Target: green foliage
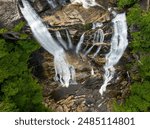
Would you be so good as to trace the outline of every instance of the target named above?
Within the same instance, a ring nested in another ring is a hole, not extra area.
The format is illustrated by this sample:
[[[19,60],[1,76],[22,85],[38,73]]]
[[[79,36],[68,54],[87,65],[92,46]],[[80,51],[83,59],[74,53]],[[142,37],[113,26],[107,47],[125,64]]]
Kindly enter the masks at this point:
[[[131,91],[130,96],[124,101],[126,102],[119,105],[115,102],[114,107],[114,111],[134,111],[134,112],[138,111],[142,111],[147,112],[145,111],[150,111],[150,68],[149,63],[150,65],[150,55],[149,51],[150,47],[150,12],[145,11],[141,10],[140,6],[137,4],[136,4],[131,8],[130,8],[127,14],[128,25],[130,29],[130,32],[132,40],[130,44],[130,49],[131,49],[133,53],[140,53],[140,57],[139,62],[134,62],[132,65],[131,69],[137,67],[138,69],[138,73],[134,76],[136,76],[136,78],[132,78],[133,80],[133,84],[129,87],[131,87]]]
[[[139,5],[137,4],[136,4],[131,8],[129,9],[127,17],[128,25],[133,25],[134,24],[139,25],[139,23],[140,23],[142,19],[141,18],[142,11]]]
[[[4,101],[0,102],[0,111],[7,112],[19,111],[18,110],[16,106],[15,103],[11,102],[8,100],[2,100]]]
[[[145,80],[150,80],[150,59],[149,55],[143,55],[141,58],[141,64],[139,64],[139,69],[141,77],[142,78]]]
[[[6,28],[1,28],[0,30],[0,34],[2,34],[8,31]]]
[[[28,61],[30,57],[31,53],[38,49],[39,47],[38,43],[34,40],[29,39],[27,35],[25,34],[20,34],[26,37],[28,39],[23,40],[21,36],[19,40],[15,42],[7,41],[1,37],[0,40],[0,111],[44,111],[46,110],[43,105],[42,102],[42,91],[41,87],[37,82],[32,76],[28,67]],[[14,28],[15,31],[19,31],[22,27],[24,23],[21,22],[21,23]]]
[[[134,83],[131,87],[131,94],[128,99],[127,98],[125,103],[118,106],[118,105],[116,102],[114,105],[114,111],[124,111],[122,112],[126,111],[130,112],[133,111],[131,112],[144,111],[150,111],[150,97],[149,92],[150,94],[150,88],[149,83],[150,82],[146,81],[143,83]]]
[[[132,39],[131,47],[133,50],[133,52],[143,51],[147,51],[147,52],[149,51],[150,43],[150,23],[149,25],[150,21],[150,12],[145,12],[140,9],[139,5],[136,5],[129,10],[127,18],[129,27],[134,27],[134,31],[133,29],[131,33]]]
[[[3,50],[1,51],[0,60],[0,83],[1,83],[6,79],[9,77],[12,77],[17,75],[18,74],[23,74],[21,73],[28,70],[27,63],[28,60],[31,53],[36,50],[36,49],[40,47],[34,42],[36,41],[28,40],[19,40],[17,43],[5,42],[3,38],[1,41],[0,39],[0,44],[2,44],[4,45],[0,45],[0,50]]]
[[[25,26],[25,22],[24,21],[20,21],[19,24],[18,24],[14,27],[13,31],[17,32],[21,31],[21,29]]]
[[[118,0],[117,3],[118,1],[118,6],[119,8],[123,8],[127,6],[129,6],[133,4],[138,2],[140,0]]]
[[[149,65],[150,63],[150,59],[149,55],[146,55],[146,54],[141,57],[141,63],[138,63],[138,65],[139,75],[137,73],[136,76],[141,76],[140,77],[140,81],[139,79],[138,80],[134,78],[131,79],[134,79],[134,83],[129,87],[131,87],[131,91],[129,92],[131,92],[130,96],[126,99],[125,103],[118,105],[115,101],[114,107],[114,111],[124,111],[122,112],[129,111],[129,112],[134,111],[132,112],[142,111],[147,112],[145,111],[150,111],[150,93],[149,95],[150,91],[150,69]],[[132,66],[135,67],[135,64]],[[141,82],[140,82],[141,79],[143,81]]]
[[[91,23],[88,23],[84,25],[83,28],[86,32],[88,30],[91,29],[92,26]]]
[[[5,45],[5,40],[4,39],[0,39],[0,58],[4,57],[4,56],[8,54],[6,53],[8,53],[6,48]]]

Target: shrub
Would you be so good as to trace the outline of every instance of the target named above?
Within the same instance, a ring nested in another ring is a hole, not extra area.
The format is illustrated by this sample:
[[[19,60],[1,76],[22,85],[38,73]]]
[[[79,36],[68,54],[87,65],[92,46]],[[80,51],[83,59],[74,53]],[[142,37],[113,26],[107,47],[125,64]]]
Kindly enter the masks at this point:
[[[38,49],[39,47],[38,42],[37,44],[35,40],[28,38],[26,34],[22,34],[26,36],[26,39],[21,39],[15,42],[9,41],[6,40],[1,37],[0,38],[0,111],[44,111],[46,110],[42,104],[42,91],[41,87],[37,82],[37,80],[32,77],[31,71],[28,67],[28,61],[30,57],[31,53]],[[24,23],[20,23],[19,25],[15,27],[14,31],[20,31],[23,25],[22,24]],[[4,31],[0,31],[1,33]]]
[[[132,85],[131,88],[131,95],[126,99],[125,103],[118,105],[116,102],[114,105],[114,111],[119,111],[126,112],[124,111],[132,112],[143,111],[141,112],[146,111],[144,112],[149,111],[150,111],[150,94],[149,96],[150,88],[149,83],[150,82],[146,81],[142,83],[137,83],[137,82]]]
[[[130,6],[138,2],[140,0],[119,0],[117,1],[118,5],[119,8],[123,8],[127,6]]]
[[[130,8],[128,13],[127,14],[128,25],[130,29],[131,38],[132,38],[130,45],[130,49],[131,49],[133,53],[138,53],[140,54],[140,58],[139,59],[141,63],[133,61],[132,64],[133,62],[131,69],[136,67],[138,68],[137,76],[141,77],[137,79],[132,78],[133,80],[133,84],[131,84],[131,88],[130,95],[125,101],[126,102],[119,105],[115,102],[114,107],[114,111],[150,111],[150,93],[149,95],[150,89],[150,66],[149,68],[150,60],[150,55],[149,51],[150,45],[150,12],[145,11],[141,10],[139,5],[137,4],[136,4],[131,8]],[[130,70],[130,69],[128,70],[129,72]]]

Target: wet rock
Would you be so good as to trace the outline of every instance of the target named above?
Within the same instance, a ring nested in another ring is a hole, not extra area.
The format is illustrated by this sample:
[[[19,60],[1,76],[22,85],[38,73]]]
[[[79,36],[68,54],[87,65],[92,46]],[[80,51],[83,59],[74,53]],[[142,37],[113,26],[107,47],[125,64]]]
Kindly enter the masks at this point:
[[[32,3],[37,12],[39,12],[39,13],[47,10],[48,8],[49,10],[48,4],[46,0],[36,0],[32,1],[34,3]]]
[[[113,30],[110,26],[109,22],[110,18],[110,14],[104,9],[98,7],[94,7],[89,9],[85,9],[81,6],[77,5],[78,6],[72,5],[67,5],[51,13],[51,9],[45,10],[47,8],[42,5],[39,0],[37,4],[33,2],[33,6],[38,6],[34,7],[40,12],[40,15],[46,23],[53,26],[49,30],[54,37],[56,29],[62,32],[62,37],[66,37],[64,33],[64,28],[68,28],[75,46],[79,40],[82,33],[86,31],[85,37],[85,41],[84,45],[88,47],[92,46],[92,36],[96,30],[92,30],[92,22],[100,21],[101,22],[105,22],[103,28],[106,35],[108,34],[107,38],[102,46],[102,53],[98,55],[95,59],[92,59],[92,55],[94,51],[92,51],[92,54],[88,56],[86,61],[80,66],[76,67],[76,75],[78,84],[74,85],[71,85],[67,88],[59,86],[59,82],[54,81],[55,72],[53,65],[53,57],[49,53],[45,51],[43,52],[39,52],[43,58],[38,58],[37,54],[34,59],[39,61],[35,62],[35,69],[37,65],[42,67],[41,71],[38,71],[36,76],[39,80],[39,82],[43,85],[43,95],[45,99],[44,102],[46,103],[45,106],[51,108],[55,111],[65,112],[74,111],[80,112],[87,111],[111,111],[112,100],[115,98],[125,96],[124,92],[127,84],[126,77],[121,74],[125,74],[121,67],[117,67],[117,71],[122,71],[116,75],[122,75],[121,79],[117,81],[113,80],[109,86],[103,97],[100,95],[99,90],[103,82],[103,77],[104,71],[102,66],[104,65],[105,61],[105,54],[109,52],[110,47],[109,43]],[[94,69],[95,76],[91,76],[91,65]],[[71,56],[69,57],[77,63],[77,60]],[[106,3],[100,3],[107,8]],[[118,65],[124,65],[124,60],[123,63]],[[67,56],[71,53],[67,52]],[[43,74],[39,76],[42,72]],[[118,77],[116,76],[115,80]]]
[[[102,112],[107,112],[108,111],[107,106],[106,104],[102,104],[99,108],[99,111]]]
[[[95,105],[95,99],[93,98],[86,98],[85,104],[89,107],[90,107]]]
[[[41,54],[43,51],[43,49],[39,49],[39,50],[31,54],[29,62],[29,68],[32,68],[32,72],[34,76],[40,79],[44,78],[44,69],[42,65],[44,57],[43,59],[43,56]]]
[[[86,112],[95,112],[96,111],[95,108],[92,107],[92,108],[87,109]]]
[[[51,87],[44,86],[43,89],[43,97],[47,97],[51,95],[49,94],[51,94],[53,90],[52,91]]]
[[[148,10],[150,7],[150,1],[148,0],[142,0],[144,1],[140,1],[140,4],[142,8],[143,9],[148,11]]]
[[[101,86],[100,85],[101,80],[100,79],[95,77],[96,78],[92,78],[88,79],[87,80],[84,84],[84,87],[90,89],[97,89]]]
[[[19,38],[20,40],[19,33],[15,32],[8,32],[3,34],[2,33],[3,38],[7,40],[13,41],[17,41]]]
[[[55,12],[52,16],[46,16],[46,15],[43,17],[44,21],[50,24],[50,25],[57,26],[65,26],[79,24],[83,24],[92,23],[94,20],[94,22],[99,21],[106,21],[110,20],[109,15],[110,14],[106,11],[98,7],[97,9],[97,7],[93,8],[89,8],[88,10],[83,8],[83,7],[73,5],[69,4],[71,5],[68,5],[64,7],[63,8],[63,9],[59,11],[59,10]]]
[[[65,87],[61,87],[56,90],[54,90],[51,94],[52,98],[57,101],[61,99],[62,99],[69,97],[67,96],[74,95],[77,89],[79,89],[80,85],[71,85],[67,88]]]

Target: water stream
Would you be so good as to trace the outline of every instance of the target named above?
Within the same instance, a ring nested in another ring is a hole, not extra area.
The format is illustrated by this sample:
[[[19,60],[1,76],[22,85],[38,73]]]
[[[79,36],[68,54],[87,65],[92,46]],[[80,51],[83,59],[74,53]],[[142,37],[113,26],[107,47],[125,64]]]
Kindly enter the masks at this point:
[[[57,4],[55,0],[47,0],[47,1],[51,8],[53,8],[53,9],[57,7]]]
[[[116,65],[122,56],[128,44],[127,35],[127,28],[126,17],[125,13],[120,13],[122,14],[116,14],[115,18],[112,20],[114,31],[111,41],[111,45],[110,52],[106,55],[105,59],[106,57],[106,62],[104,68],[105,71],[104,76],[104,82],[102,86],[101,87],[99,92],[100,92],[102,96],[105,90],[106,92],[106,88],[109,82],[110,82],[114,75],[115,71],[114,65]]]
[[[55,32],[57,40],[52,37],[52,36],[42,21],[42,20],[31,6],[27,0],[21,0],[23,4],[19,6],[21,11],[21,12],[28,23],[34,36],[43,48],[48,51],[48,52],[54,56],[55,78],[55,80],[59,81],[64,87],[68,87],[71,82],[76,84],[76,75],[74,66],[68,63],[68,61],[66,57],[66,50],[70,50],[75,49],[75,53],[78,55],[82,48],[82,44],[84,43],[85,33],[82,34],[78,43],[76,47],[73,46],[69,33],[66,29],[65,33],[66,31],[67,42],[63,39],[59,31]],[[113,20],[112,20],[114,31],[111,41],[111,45],[110,52],[105,56],[106,60],[106,62],[104,66],[105,73],[104,74],[104,82],[99,91],[102,96],[104,91],[106,91],[106,87],[113,77],[115,72],[115,68],[114,67],[118,62],[122,56],[128,44],[127,35],[127,26],[125,13],[117,14],[115,12],[115,16]],[[83,55],[86,56],[90,53],[94,46],[98,43],[103,43],[104,39],[104,33],[102,29],[100,28],[104,25],[101,23],[93,23],[93,25],[92,29],[97,29],[93,37],[93,42],[92,46],[85,51]],[[82,3],[84,8],[88,8],[88,7],[97,5],[97,3],[93,0],[87,1],[89,0],[74,0],[74,3]],[[93,59],[97,56],[101,49],[101,45],[99,45],[93,55]],[[54,0],[47,0],[55,9],[55,4]]]
[[[68,62],[66,57],[65,50],[59,44],[52,36],[49,32],[45,25],[43,24],[42,20],[37,14],[31,6],[27,0],[20,0],[22,1],[22,5],[19,6],[21,11],[21,12],[28,23],[34,36],[43,48],[47,50],[48,52],[54,56],[54,62],[55,68],[56,80],[60,81],[63,87],[64,86],[68,87],[70,82],[70,80],[74,80],[75,72],[74,67],[71,66]],[[57,34],[57,38],[59,38],[62,44],[63,45],[64,45],[61,39],[61,37],[58,32]]]

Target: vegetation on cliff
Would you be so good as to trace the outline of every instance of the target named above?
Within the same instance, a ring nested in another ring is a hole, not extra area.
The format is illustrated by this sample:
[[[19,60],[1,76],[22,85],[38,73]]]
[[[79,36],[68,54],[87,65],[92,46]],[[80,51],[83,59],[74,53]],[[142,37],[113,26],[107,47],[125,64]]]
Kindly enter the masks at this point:
[[[150,66],[149,68],[150,60],[150,55],[149,51],[150,45],[150,13],[149,11],[145,11],[141,9],[139,4],[137,3],[135,4],[134,2],[134,5],[130,8],[128,10],[127,16],[129,29],[131,38],[131,40],[129,48],[130,49],[132,54],[136,55],[136,60],[133,60],[131,64],[129,69],[132,80],[132,83],[130,87],[131,88],[130,95],[125,101],[126,102],[119,105],[116,103],[115,102],[114,109],[116,111],[150,111],[150,93],[149,95],[150,89]],[[124,0],[120,0],[119,4],[119,8],[120,6],[121,8],[125,6],[130,4],[131,0]],[[123,1],[126,1],[127,3],[120,5],[120,3],[123,3]],[[134,69],[137,72],[135,73],[134,74]]]
[[[45,111],[45,109],[42,103],[43,99],[42,94],[42,89],[40,85],[38,84],[36,79],[34,79],[31,73],[31,69],[28,68],[28,62],[30,58],[31,53],[38,49],[39,47],[38,42],[37,44],[35,40],[29,38],[27,34],[20,32],[21,28],[24,26],[24,22],[20,22],[17,26],[14,27],[13,31],[18,32],[19,36],[19,39],[13,41],[8,39],[4,39],[2,35],[8,31],[5,29],[1,29],[0,32],[0,65],[0,111]]]

